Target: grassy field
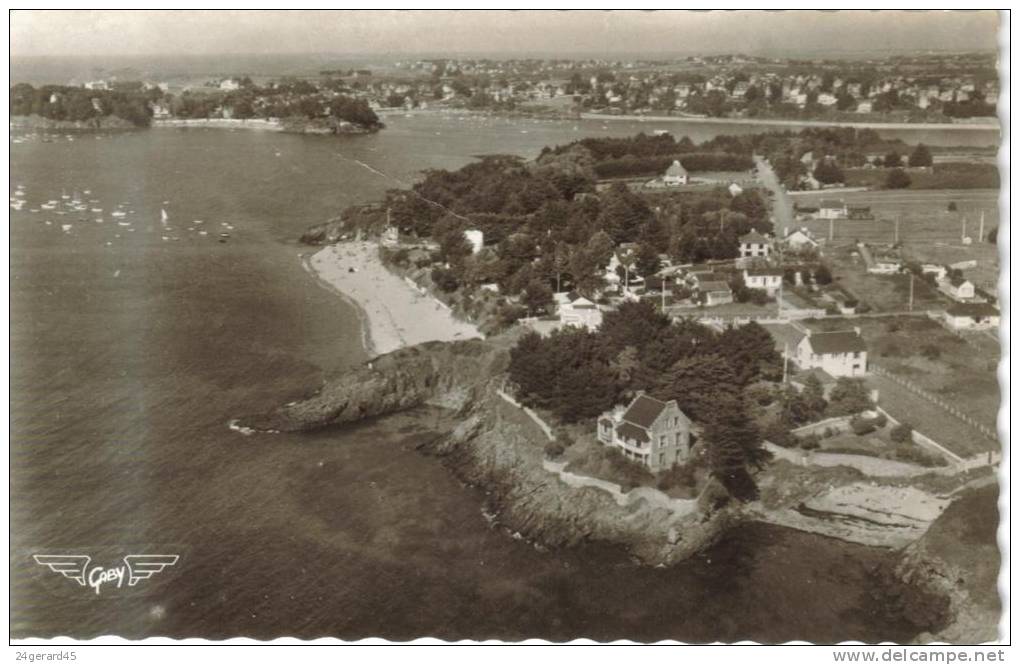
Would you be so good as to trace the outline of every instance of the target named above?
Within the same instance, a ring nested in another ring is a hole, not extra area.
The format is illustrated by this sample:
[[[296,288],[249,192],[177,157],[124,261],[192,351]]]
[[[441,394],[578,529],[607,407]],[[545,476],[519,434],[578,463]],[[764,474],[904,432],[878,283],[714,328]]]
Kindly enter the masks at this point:
[[[926,263],[953,263],[966,260],[977,260],[977,268],[965,271],[965,275],[978,286],[992,292],[996,290],[999,266],[998,247],[979,238],[979,221],[982,211],[985,218],[984,235],[999,225],[998,190],[888,190],[840,193],[836,191],[798,195],[795,201],[801,205],[816,205],[822,199],[844,199],[848,204],[871,206],[875,220],[837,220],[832,223],[834,245],[845,245],[859,240],[869,243],[892,243],[896,237],[896,220],[899,219],[899,241],[903,243],[904,257]],[[811,220],[797,223],[806,227],[821,238],[829,238],[829,220]],[[973,239],[973,245],[962,245],[961,240],[964,217],[967,221],[967,235]],[[947,210],[950,202],[955,202],[958,210],[952,213]]]
[[[912,382],[923,390],[956,407],[994,430],[1000,402],[1000,394],[996,374],[998,348],[988,339],[969,341],[955,335],[927,317],[898,317],[816,320],[804,322],[815,331],[836,330],[857,326],[868,344],[870,365],[880,367],[898,377]],[[910,420],[921,432],[941,442],[944,431],[952,432],[954,438],[983,438],[973,428],[887,379],[879,401],[883,406],[892,399],[900,413],[893,413],[894,417]],[[926,413],[938,420],[924,424],[913,417],[914,413]],[[927,357],[924,352],[928,346],[939,351],[938,357]],[[981,444],[978,451],[987,449],[987,444]]]
[[[911,182],[910,189],[917,190],[950,189],[994,189],[1000,187],[1000,175],[993,159],[992,163],[974,161],[967,163],[948,163],[944,161],[936,163],[933,170],[907,170]],[[889,173],[888,169],[846,169],[846,187],[867,187],[879,190],[884,187]]]
[[[837,283],[858,297],[862,303],[869,305],[874,312],[899,312],[908,310],[910,297],[910,276],[905,274],[887,275],[877,275],[868,273],[863,260],[860,256],[855,256],[856,249],[854,245],[835,245],[826,250],[826,259],[831,268]],[[920,279],[914,278],[914,311],[930,309],[943,309],[948,302],[936,289]]]

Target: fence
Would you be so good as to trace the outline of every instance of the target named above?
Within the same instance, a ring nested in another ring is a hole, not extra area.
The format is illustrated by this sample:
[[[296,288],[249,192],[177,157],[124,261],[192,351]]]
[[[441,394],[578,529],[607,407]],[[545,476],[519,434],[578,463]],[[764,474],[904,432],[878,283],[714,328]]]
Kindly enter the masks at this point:
[[[500,397],[513,406],[521,410],[531,418],[545,434],[549,441],[554,441],[555,439],[552,429],[538,414],[528,407],[524,406],[518,402],[510,395],[500,388],[496,392]]]
[[[958,408],[946,402],[910,381],[895,375],[877,366],[870,366],[871,371],[898,384],[918,396],[941,408],[958,419],[970,426],[992,441],[999,442],[996,432],[986,425],[981,423]]]

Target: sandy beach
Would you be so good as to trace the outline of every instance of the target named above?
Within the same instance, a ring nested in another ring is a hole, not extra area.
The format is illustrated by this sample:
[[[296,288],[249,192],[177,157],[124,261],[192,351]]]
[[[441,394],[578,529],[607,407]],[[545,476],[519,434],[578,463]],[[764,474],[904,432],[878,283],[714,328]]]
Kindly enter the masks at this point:
[[[374,242],[355,241],[341,243],[322,249],[306,260],[306,266],[327,286],[358,307],[363,317],[364,344],[370,355],[379,355],[427,341],[451,341],[482,336],[475,325],[456,319],[448,308],[430,295],[419,291],[404,279],[388,271],[379,260],[377,246]]]
[[[241,119],[213,118],[205,118],[183,119],[172,118],[152,120],[152,128],[210,128],[243,129],[266,131],[283,131],[283,126],[278,122],[260,118]]]

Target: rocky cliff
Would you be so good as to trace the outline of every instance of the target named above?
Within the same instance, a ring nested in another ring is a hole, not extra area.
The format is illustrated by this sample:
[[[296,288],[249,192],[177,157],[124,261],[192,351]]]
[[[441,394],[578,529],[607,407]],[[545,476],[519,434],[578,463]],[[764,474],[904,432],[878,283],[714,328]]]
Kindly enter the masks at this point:
[[[999,491],[997,483],[962,492],[921,538],[906,548],[894,571],[895,577],[920,593],[921,602],[908,603],[902,608],[904,615],[919,625],[936,626],[934,630],[918,637],[917,642],[979,643],[997,640],[1001,608],[997,584],[1001,561],[996,535],[999,522],[997,503]]]
[[[546,435],[515,407],[499,397],[497,391],[509,356],[498,342],[471,340],[448,343],[427,343],[380,356],[362,366],[329,379],[315,395],[265,414],[241,419],[237,427],[266,431],[304,431],[347,423],[425,405],[438,405],[457,411],[461,421],[452,433],[422,448],[425,453],[441,456],[459,478],[486,491],[493,520],[513,533],[546,547],[570,546],[589,540],[621,545],[642,561],[651,565],[676,563],[711,543],[738,519],[736,509],[699,510],[680,515],[641,498],[622,507],[605,491],[589,487],[570,487],[542,465]]]
[[[369,417],[380,416],[424,405],[437,405],[460,411],[470,405],[494,378],[502,373],[509,359],[506,351],[481,340],[450,342],[429,342],[380,356],[358,367],[327,379],[321,389],[313,396],[281,407],[270,413],[242,418],[239,425],[261,431],[304,431],[355,422]]]

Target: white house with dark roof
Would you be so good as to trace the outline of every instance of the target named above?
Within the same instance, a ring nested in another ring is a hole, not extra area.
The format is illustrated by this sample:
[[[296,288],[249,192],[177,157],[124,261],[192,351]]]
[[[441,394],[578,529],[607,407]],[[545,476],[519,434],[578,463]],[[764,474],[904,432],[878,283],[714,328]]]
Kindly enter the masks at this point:
[[[817,217],[820,219],[837,219],[846,218],[848,215],[847,207],[844,201],[832,199],[824,199],[820,202]]]
[[[733,302],[733,293],[729,283],[723,280],[709,281],[711,280],[703,280],[698,282],[697,289],[703,301],[706,306],[712,306],[731,303]]]
[[[741,258],[768,258],[771,248],[770,239],[754,230],[738,238]]]
[[[770,297],[774,297],[782,285],[783,274],[783,270],[778,268],[750,268],[743,271],[743,280],[746,287],[751,288],[765,290]]]
[[[596,303],[575,292],[561,292],[553,294],[556,305],[556,313],[560,320],[561,325],[588,329],[594,331],[602,324],[602,312]]]
[[[987,303],[956,303],[945,309],[945,319],[947,326],[954,330],[985,330],[998,328],[1000,321],[1000,313],[995,307]]]
[[[692,434],[692,422],[682,411],[674,400],[664,402],[640,392],[627,407],[621,405],[601,415],[597,423],[597,438],[603,444],[617,447],[628,458],[643,464],[653,471],[660,471],[685,462],[689,457],[694,438]]]
[[[817,248],[819,244],[812,234],[806,229],[802,228],[786,234],[783,241],[789,249],[796,251],[800,251]]]
[[[674,186],[687,185],[689,181],[689,176],[688,172],[682,165],[679,160],[674,160],[672,164],[667,169],[663,177],[663,183],[667,186]]]
[[[818,368],[835,377],[851,377],[862,376],[868,373],[867,356],[867,347],[857,328],[853,330],[817,333],[809,332],[798,344],[795,350],[795,359],[799,367],[803,370]]]

